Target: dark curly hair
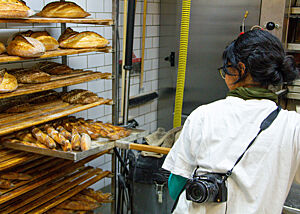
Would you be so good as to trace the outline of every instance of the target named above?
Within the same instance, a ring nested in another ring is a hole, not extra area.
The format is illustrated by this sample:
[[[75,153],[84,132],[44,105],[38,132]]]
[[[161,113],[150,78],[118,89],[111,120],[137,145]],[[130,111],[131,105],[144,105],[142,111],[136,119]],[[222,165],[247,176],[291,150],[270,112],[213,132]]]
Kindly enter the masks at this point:
[[[234,75],[226,69],[230,63],[230,67],[237,69],[239,73],[239,77],[236,83],[241,81],[250,73],[254,81],[259,83],[263,86],[274,85],[278,85],[284,82],[289,82],[294,80],[298,76],[299,72],[295,64],[293,56],[287,56],[279,39],[266,31],[257,29],[249,31],[241,35],[228,46],[226,48],[223,53],[223,64],[225,73],[229,75]],[[245,66],[245,71],[243,75],[239,67],[239,62],[242,62]]]

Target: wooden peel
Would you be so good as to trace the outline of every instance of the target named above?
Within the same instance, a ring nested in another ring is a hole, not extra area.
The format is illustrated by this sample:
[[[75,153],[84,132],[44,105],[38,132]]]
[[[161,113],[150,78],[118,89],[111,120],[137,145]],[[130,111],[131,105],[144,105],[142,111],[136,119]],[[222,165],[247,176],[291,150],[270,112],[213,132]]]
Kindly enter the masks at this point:
[[[168,154],[170,150],[170,148],[160,147],[147,145],[141,144],[140,144],[133,143],[129,144],[129,149],[137,150],[139,151],[143,151],[154,152],[162,154]]]
[[[124,7],[123,24],[123,44],[122,59],[122,75],[121,82],[122,80],[121,89],[121,115],[122,117],[124,113],[125,97],[125,69],[123,67],[124,67],[125,59],[126,40],[127,22],[127,7],[128,1],[126,0],[124,0]]]
[[[142,51],[141,62],[141,66],[140,83],[140,91],[143,87],[143,83],[144,71],[144,64],[145,48],[145,41],[146,25],[146,20],[147,4],[147,0],[144,0],[143,15],[143,26],[142,30],[143,28],[142,35]]]

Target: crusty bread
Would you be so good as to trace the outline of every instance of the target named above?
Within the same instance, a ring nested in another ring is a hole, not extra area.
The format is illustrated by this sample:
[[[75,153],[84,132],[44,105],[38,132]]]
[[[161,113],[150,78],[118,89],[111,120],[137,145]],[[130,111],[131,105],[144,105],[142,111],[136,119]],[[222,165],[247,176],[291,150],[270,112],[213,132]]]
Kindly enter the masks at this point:
[[[56,1],[58,2],[52,2],[48,4],[43,8],[41,12],[36,14],[36,15],[44,17],[61,18],[83,18],[89,16],[90,16],[90,14],[84,11],[80,6],[73,2],[60,2]]]
[[[38,57],[44,54],[45,52],[45,48],[43,44],[39,41],[36,39],[30,37],[26,37],[21,35],[17,35],[11,42],[9,42],[7,49],[7,53],[10,55],[14,55],[24,57]]]
[[[0,0],[0,18],[25,18],[30,16],[34,14],[34,11],[27,7],[24,1],[16,0]]]
[[[6,70],[7,69],[4,69],[0,70],[0,93],[4,93],[11,92],[17,89],[18,85],[17,80],[13,75],[7,73]]]
[[[14,172],[7,172],[1,175],[0,176],[1,179],[12,180],[29,180],[33,177],[27,174]]]
[[[6,53],[6,49],[4,44],[0,42],[0,54],[4,53],[5,51]]]
[[[10,36],[7,43],[9,44],[10,42],[14,40],[16,36],[21,35],[26,37],[30,37],[35,39],[41,42],[45,47],[46,51],[56,50],[59,46],[58,41],[54,38],[46,31],[37,31],[35,32],[31,30],[28,30],[28,31],[17,33]]]
[[[60,47],[65,48],[97,48],[106,47],[109,43],[109,41],[100,35],[94,32],[89,31],[85,31],[80,33],[72,30],[71,28],[67,28],[65,32],[62,34],[58,40],[59,44]]]
[[[66,102],[73,104],[88,104],[93,103],[99,101],[104,98],[99,98],[96,94],[90,91],[82,89],[75,89],[69,92],[65,93],[62,94],[62,99],[65,103]]]
[[[54,62],[44,61],[46,62],[43,62],[37,63],[35,67],[42,71],[52,75],[56,75],[65,74],[74,73],[74,70],[68,66],[66,65]]]
[[[91,141],[91,137],[87,134],[83,133],[81,137],[81,144],[80,142],[81,150],[84,151],[89,150],[91,147],[92,142]]]
[[[44,72],[38,70],[26,69],[16,69],[12,70],[9,70],[8,73],[14,75],[17,79],[18,83],[30,84],[35,83],[42,83],[49,82],[51,78],[52,77],[48,74]]]

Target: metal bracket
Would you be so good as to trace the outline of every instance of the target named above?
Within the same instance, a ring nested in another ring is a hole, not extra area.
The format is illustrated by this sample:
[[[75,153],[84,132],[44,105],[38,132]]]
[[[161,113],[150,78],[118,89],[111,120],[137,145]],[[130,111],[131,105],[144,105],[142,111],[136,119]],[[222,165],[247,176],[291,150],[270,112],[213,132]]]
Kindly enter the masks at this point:
[[[158,199],[158,203],[163,203],[163,190],[165,183],[161,184],[159,184],[155,182],[156,188],[156,192]]]

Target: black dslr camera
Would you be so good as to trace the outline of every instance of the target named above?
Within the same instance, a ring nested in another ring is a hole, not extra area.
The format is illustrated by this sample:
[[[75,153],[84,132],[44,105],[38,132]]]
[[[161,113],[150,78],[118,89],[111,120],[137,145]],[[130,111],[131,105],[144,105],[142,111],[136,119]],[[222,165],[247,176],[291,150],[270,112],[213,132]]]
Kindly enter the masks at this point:
[[[210,173],[198,176],[194,175],[192,179],[188,179],[186,186],[186,199],[197,203],[212,202],[220,203],[222,202],[226,202],[227,200],[227,189],[226,182],[224,178],[225,174],[211,173]]]

